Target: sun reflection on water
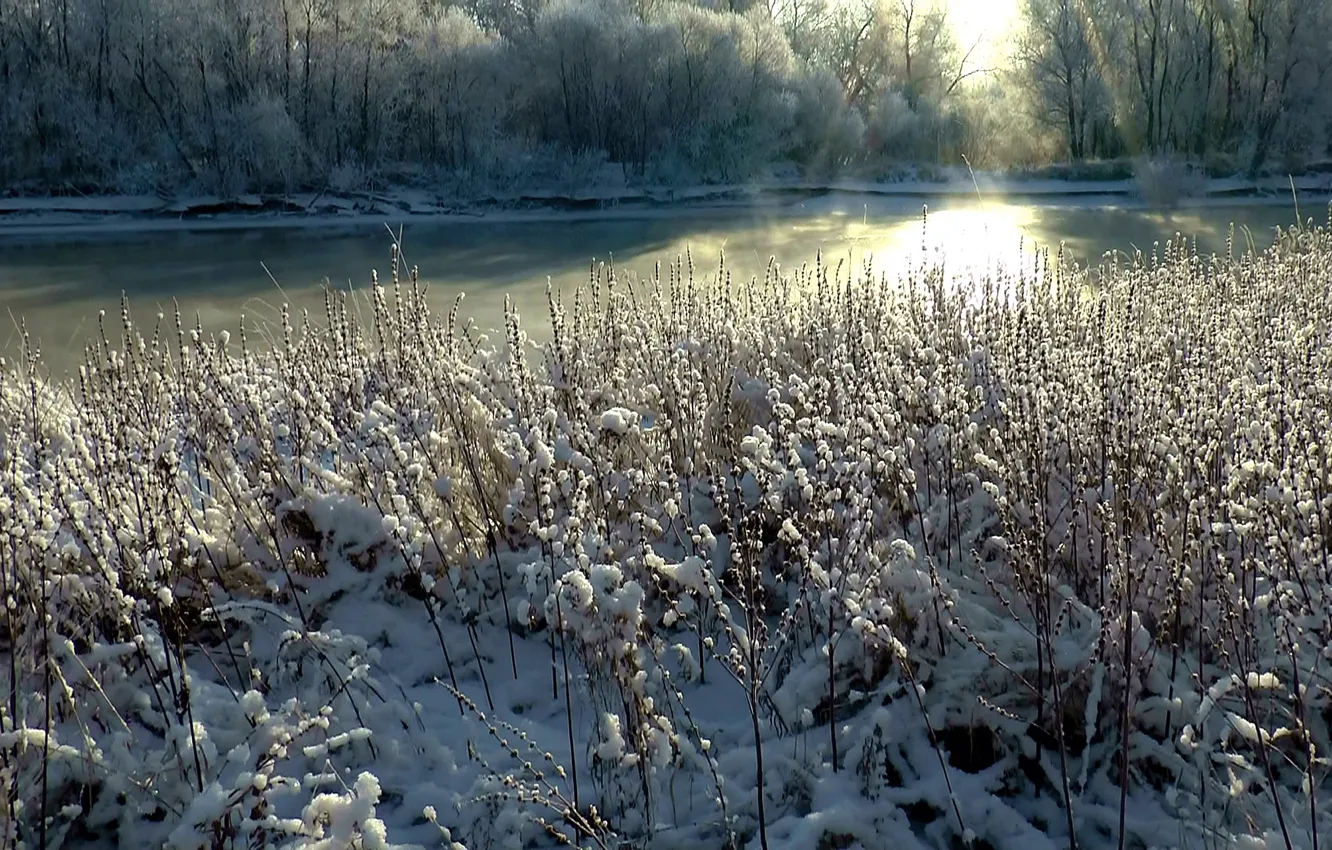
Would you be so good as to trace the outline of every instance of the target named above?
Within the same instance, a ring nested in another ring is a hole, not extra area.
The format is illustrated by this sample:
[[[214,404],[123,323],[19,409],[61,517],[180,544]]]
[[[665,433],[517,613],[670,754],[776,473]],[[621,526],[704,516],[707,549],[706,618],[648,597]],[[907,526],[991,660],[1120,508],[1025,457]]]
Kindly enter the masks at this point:
[[[869,218],[847,226],[845,243],[850,250],[833,259],[849,259],[853,269],[860,270],[869,261],[876,277],[885,275],[889,281],[924,270],[941,269],[948,283],[973,282],[1002,274],[1015,275],[1021,270],[1029,272],[1035,264],[1038,250],[1058,251],[1058,245],[1038,244],[1032,233],[1032,214],[1028,208],[998,205],[991,207],[957,208],[934,211],[915,219],[895,222],[888,226]]]

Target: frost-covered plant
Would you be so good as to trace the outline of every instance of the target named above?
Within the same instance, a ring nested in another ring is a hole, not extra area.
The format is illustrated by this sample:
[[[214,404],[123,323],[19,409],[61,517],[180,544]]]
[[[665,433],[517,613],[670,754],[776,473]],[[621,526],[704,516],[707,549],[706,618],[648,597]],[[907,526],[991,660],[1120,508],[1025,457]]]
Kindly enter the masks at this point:
[[[687,256],[634,281],[612,266],[592,265],[586,285],[548,296],[549,343],[533,344],[512,307],[494,342],[433,303],[395,245],[389,274],[356,293],[328,293],[322,316],[275,311],[231,338],[172,314],[140,328],[123,308],[118,332],[102,321],[74,382],[44,380],[36,347],[0,371],[0,591],[4,591],[0,757],[6,842],[21,847],[72,845],[101,830],[146,847],[386,846],[388,840],[506,847],[544,840],[596,845],[846,843],[904,846],[1045,841],[1080,846],[1160,842],[1166,822],[1179,845],[1256,841],[1287,848],[1325,846],[1329,819],[1332,460],[1332,230],[1304,223],[1266,252],[1201,258],[1182,240],[1088,270],[1043,253],[1010,270],[957,276],[936,263],[898,266],[890,277],[816,262],[736,284],[724,263],[706,280]]]

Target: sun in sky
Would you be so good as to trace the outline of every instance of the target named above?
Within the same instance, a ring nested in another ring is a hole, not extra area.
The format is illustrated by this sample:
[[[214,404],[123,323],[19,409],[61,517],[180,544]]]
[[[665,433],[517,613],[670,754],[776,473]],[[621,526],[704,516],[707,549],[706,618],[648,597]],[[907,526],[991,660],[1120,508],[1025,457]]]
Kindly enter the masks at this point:
[[[1019,14],[1019,0],[939,0],[946,10],[947,17],[955,32],[959,46],[964,51],[978,45],[972,56],[973,62],[982,65],[992,65],[1002,60],[1006,51],[1006,45],[1015,28]]]

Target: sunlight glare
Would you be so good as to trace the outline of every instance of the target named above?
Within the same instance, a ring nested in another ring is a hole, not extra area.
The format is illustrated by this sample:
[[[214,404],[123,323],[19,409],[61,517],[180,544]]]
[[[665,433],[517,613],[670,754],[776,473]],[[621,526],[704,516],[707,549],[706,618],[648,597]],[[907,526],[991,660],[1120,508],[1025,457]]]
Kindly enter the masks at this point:
[[[919,219],[903,222],[886,231],[870,223],[853,260],[857,269],[867,259],[871,260],[876,273],[886,275],[891,279],[912,269],[943,263],[948,278],[954,280],[977,274],[994,274],[1002,271],[1015,272],[1021,267],[1030,268],[1035,259],[1035,251],[1040,248],[1026,232],[1031,220],[1030,209],[1016,206],[998,205],[981,208],[946,209],[929,213],[924,229]]]
[[[975,50],[969,63],[970,67],[995,67],[1003,61],[1009,37],[1015,29],[1020,13],[1018,0],[943,0],[948,20],[953,29],[959,50],[964,54],[975,45]]]

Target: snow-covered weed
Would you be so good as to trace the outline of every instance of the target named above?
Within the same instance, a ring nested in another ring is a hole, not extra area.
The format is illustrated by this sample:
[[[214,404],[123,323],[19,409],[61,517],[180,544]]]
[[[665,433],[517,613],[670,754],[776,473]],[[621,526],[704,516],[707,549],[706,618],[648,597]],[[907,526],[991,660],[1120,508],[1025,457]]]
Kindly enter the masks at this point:
[[[483,848],[552,842],[599,846],[910,846],[1205,846],[1249,842],[1292,848],[1327,844],[1330,818],[1332,570],[1332,230],[1307,225],[1284,232],[1273,250],[1236,259],[1196,257],[1183,243],[1086,271],[1045,255],[1032,267],[958,280],[934,266],[883,277],[816,264],[736,284],[725,267],[704,281],[688,257],[633,283],[609,266],[592,266],[586,286],[549,296],[550,343],[534,347],[512,308],[495,344],[430,309],[423,284],[392,255],[390,276],[361,296],[329,292],[324,311],[215,335],[177,315],[98,330],[75,382],[44,381],[37,350],[0,370],[0,578],[5,599],[0,744],[6,847],[80,846],[107,837],[139,847],[390,847],[389,840]]]

